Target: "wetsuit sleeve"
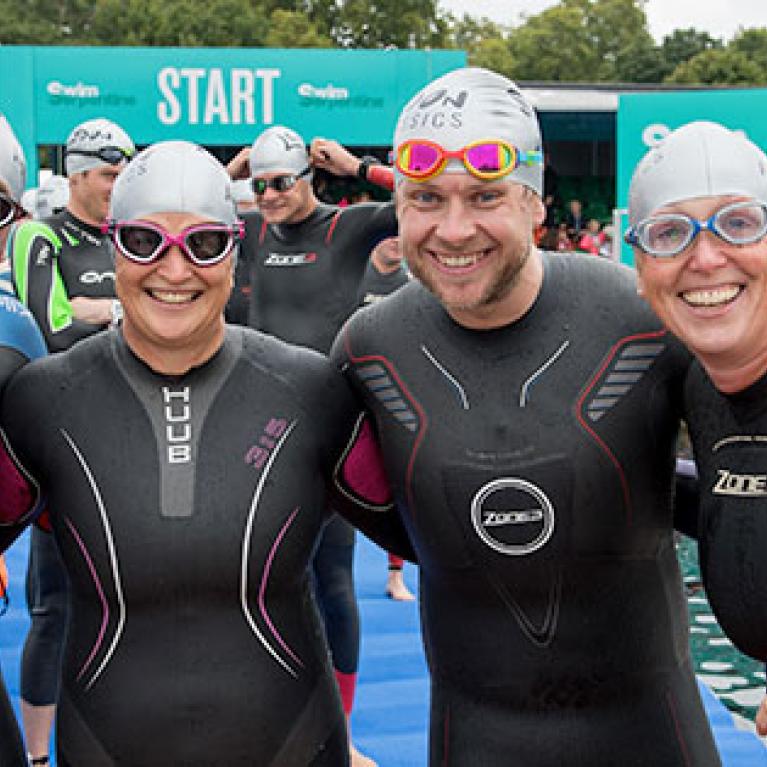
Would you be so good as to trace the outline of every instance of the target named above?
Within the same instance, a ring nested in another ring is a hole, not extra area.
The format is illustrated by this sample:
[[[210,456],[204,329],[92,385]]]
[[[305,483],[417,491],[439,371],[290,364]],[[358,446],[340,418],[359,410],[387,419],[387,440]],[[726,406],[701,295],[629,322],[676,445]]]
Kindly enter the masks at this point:
[[[367,260],[372,249],[383,239],[397,235],[398,227],[394,204],[389,203],[360,203],[343,209],[340,218],[337,231],[333,236],[339,248],[346,255],[352,258],[359,258]]]
[[[695,464],[692,460],[677,459],[675,479],[674,508],[674,526],[676,530],[694,539],[698,539],[699,508],[700,500],[699,483]]]
[[[5,385],[10,379],[12,375],[28,361],[27,357],[18,349],[7,347],[0,347],[0,393],[4,389]]]
[[[380,449],[369,418],[362,415],[357,423],[347,448],[335,469],[333,477],[332,505],[339,513],[372,540],[388,551],[415,562],[416,557],[408,536],[393,503]]]
[[[14,287],[19,298],[31,311],[41,330],[50,351],[59,351],[69,348],[77,341],[103,329],[104,325],[90,323],[75,319],[67,291],[58,267],[57,256],[62,246],[61,239],[51,227],[39,221],[27,221],[15,228],[10,236],[7,250],[10,258]]]
[[[43,510],[44,504],[39,482],[33,475],[33,471],[20,452],[38,439],[41,432],[34,424],[42,416],[36,404],[39,386],[35,377],[28,375],[31,365],[24,365],[7,382],[3,391],[0,410],[0,554],[8,548],[28,525],[36,520]]]
[[[8,549],[25,528],[29,524],[39,515],[42,506],[39,489],[36,483],[21,465],[10,446],[4,432],[0,431],[0,554]]]
[[[364,411],[355,423],[352,435],[340,460],[334,469],[331,493],[334,507],[345,518],[372,540],[388,551],[411,561],[416,561],[416,555],[396,504],[393,501],[382,454],[372,418]],[[347,373],[342,343],[337,339],[331,354],[331,360],[341,372]],[[355,410],[362,410],[362,401],[350,394]],[[349,376],[344,377],[351,383]]]

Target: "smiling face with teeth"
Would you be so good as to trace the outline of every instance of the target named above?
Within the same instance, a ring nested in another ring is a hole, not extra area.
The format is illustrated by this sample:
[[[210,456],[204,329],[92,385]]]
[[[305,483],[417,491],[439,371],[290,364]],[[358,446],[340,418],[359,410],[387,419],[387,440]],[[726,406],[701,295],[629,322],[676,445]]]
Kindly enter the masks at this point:
[[[463,172],[445,172],[424,182],[405,180],[398,183],[396,200],[401,248],[410,270],[440,301],[454,320],[465,327],[480,329],[500,327],[516,320],[530,308],[540,288],[542,277],[540,255],[533,245],[533,230],[542,222],[545,212],[540,198],[530,189],[507,179],[484,181]]]
[[[132,351],[156,372],[179,375],[204,362],[214,355],[223,342],[224,332],[223,311],[231,291],[233,280],[233,260],[231,254],[215,265],[200,268],[188,260],[177,246],[171,246],[158,260],[146,265],[134,263],[118,253],[116,257],[116,290],[123,307],[124,317],[122,326],[124,337]],[[196,214],[172,212],[142,216],[143,220],[156,224],[174,235],[192,226],[211,221]]]
[[[734,391],[756,380],[767,370],[767,239],[751,245],[730,245],[710,232],[702,232],[693,240],[692,244],[676,256],[664,258],[653,257],[635,248],[640,291],[666,326],[694,352],[721,390]],[[727,204],[744,199],[744,197],[722,196],[690,199],[664,206],[656,213],[682,213],[698,220],[705,220]]]

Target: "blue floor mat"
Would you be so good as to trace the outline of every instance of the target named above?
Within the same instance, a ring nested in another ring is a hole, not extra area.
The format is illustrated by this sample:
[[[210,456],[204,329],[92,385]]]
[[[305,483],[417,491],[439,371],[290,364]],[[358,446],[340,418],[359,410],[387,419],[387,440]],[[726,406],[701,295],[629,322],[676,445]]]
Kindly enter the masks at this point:
[[[391,601],[384,592],[387,569],[386,554],[359,535],[355,563],[356,587],[360,606],[362,629],[362,648],[357,699],[352,718],[352,730],[355,742],[360,750],[377,760],[379,767],[422,767],[426,765],[427,749],[428,683],[426,666],[421,645],[417,604]],[[17,712],[19,687],[19,655],[28,624],[24,603],[23,586],[28,538],[26,534],[8,553],[7,562],[11,578],[9,611],[0,621],[0,666]],[[725,767],[767,767],[767,749],[752,732],[736,729],[730,713],[707,686],[701,684],[701,693]],[[412,590],[416,590],[417,572],[409,563],[405,569],[406,581]]]

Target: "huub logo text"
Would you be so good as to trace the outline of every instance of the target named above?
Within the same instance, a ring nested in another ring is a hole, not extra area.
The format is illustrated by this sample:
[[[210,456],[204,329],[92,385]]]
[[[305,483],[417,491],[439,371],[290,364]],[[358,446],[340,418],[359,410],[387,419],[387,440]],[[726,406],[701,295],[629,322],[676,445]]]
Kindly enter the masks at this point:
[[[179,390],[173,390],[168,387],[163,387],[164,410],[166,429],[166,442],[168,462],[172,464],[187,463],[192,460],[191,439],[192,435],[191,422],[190,388],[186,386]]]
[[[719,477],[712,491],[714,494],[747,497],[754,497],[767,496],[767,475],[741,474],[735,474],[726,469],[719,469],[718,472]]]

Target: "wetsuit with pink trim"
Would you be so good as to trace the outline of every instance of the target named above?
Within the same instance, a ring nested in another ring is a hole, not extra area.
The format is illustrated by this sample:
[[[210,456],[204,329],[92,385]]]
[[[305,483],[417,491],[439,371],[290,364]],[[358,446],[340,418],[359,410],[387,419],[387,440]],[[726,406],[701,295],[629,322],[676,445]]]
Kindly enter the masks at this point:
[[[21,369],[9,386],[3,403],[2,424],[16,459],[3,452],[0,551],[27,521],[37,485],[42,488],[71,585],[72,618],[67,638],[57,726],[57,763],[63,767],[122,764],[138,767],[161,764],[335,767],[348,763],[348,743],[344,718],[311,592],[307,566],[326,514],[329,477],[348,462],[354,471],[341,473],[345,496],[355,495],[355,475],[364,479],[371,505],[386,501],[383,485],[373,477],[360,450],[359,409],[342,378],[325,357],[246,329],[230,327],[222,347],[210,361],[178,378],[156,374],[130,352],[118,331],[106,332]]]
[[[713,767],[720,763],[690,663],[685,600],[674,546],[672,506],[676,441],[689,354],[667,334],[637,295],[633,271],[602,260],[544,253],[544,280],[536,302],[518,322],[495,330],[473,331],[456,324],[433,295],[415,280],[389,298],[354,315],[335,343],[332,358],[343,368],[374,417],[398,510],[418,557],[424,642],[432,678],[430,760],[432,767],[495,767],[512,761],[520,767],[586,767],[633,764],[672,767]]]
[[[387,203],[361,203],[344,208],[320,203],[310,215],[298,223],[277,225],[267,224],[259,212],[244,215],[246,234],[240,250],[233,293],[228,312],[229,318],[292,343],[305,346],[326,354],[342,324],[358,306],[358,293],[372,248],[383,238],[396,234],[397,227],[393,204]],[[354,530],[339,517],[333,517],[325,528],[313,560],[315,592],[324,623],[345,711],[349,715],[353,706],[359,660],[360,628],[353,579]],[[386,177],[390,179],[391,171],[385,168]]]
[[[740,651],[762,661],[767,661],[767,560],[765,553],[767,542],[767,375],[737,394],[725,395],[716,390],[703,368],[696,362],[691,369],[685,390],[688,422],[699,476],[700,512],[698,531],[702,573],[708,599],[721,626]]]

